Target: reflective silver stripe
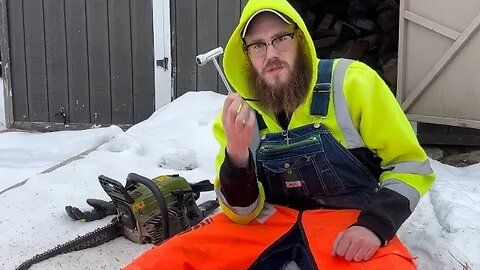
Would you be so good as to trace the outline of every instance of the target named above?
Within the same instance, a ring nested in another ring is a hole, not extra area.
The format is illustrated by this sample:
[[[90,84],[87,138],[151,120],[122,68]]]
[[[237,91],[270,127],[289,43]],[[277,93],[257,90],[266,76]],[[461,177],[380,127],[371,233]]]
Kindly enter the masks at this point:
[[[426,175],[434,173],[431,167],[428,159],[424,161],[412,161],[396,163],[389,164],[381,168],[385,169],[393,171],[391,172],[400,173],[404,173],[421,174]]]
[[[220,188],[216,188],[215,191],[217,196],[223,203],[226,206],[233,212],[238,215],[243,216],[249,215],[250,214],[254,212],[258,205],[259,198],[256,199],[251,205],[244,207],[236,207],[229,205],[222,192]]]
[[[402,181],[395,179],[390,179],[385,181],[381,184],[380,188],[387,188],[396,192],[407,198],[409,201],[410,206],[410,210],[413,212],[418,203],[420,198],[420,194],[416,189]]]
[[[350,64],[354,62],[354,60],[344,59],[340,58],[335,68],[333,75],[333,85],[334,101],[335,115],[339,126],[343,134],[346,141],[346,147],[349,149],[355,148],[364,147],[364,143],[359,133],[355,127],[351,118],[344,92],[343,87],[346,70]]]

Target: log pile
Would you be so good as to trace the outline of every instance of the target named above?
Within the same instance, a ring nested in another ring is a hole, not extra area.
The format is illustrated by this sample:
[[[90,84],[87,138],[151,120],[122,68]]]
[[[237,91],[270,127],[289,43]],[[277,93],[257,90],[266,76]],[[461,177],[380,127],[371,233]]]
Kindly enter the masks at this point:
[[[316,49],[319,58],[336,58],[341,57],[359,60],[367,64],[379,73],[395,94],[396,90],[397,76],[399,0],[290,0],[290,2],[301,15],[305,22],[314,42]]]

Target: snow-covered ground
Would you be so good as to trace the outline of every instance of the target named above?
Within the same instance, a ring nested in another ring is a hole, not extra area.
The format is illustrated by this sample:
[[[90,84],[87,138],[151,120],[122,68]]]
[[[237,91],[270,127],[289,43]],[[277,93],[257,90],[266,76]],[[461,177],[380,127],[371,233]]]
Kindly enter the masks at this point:
[[[86,223],[71,220],[64,211],[64,205],[73,205],[89,210],[84,199],[91,198],[109,199],[98,183],[97,176],[102,174],[123,182],[129,172],[135,172],[150,178],[164,174],[178,173],[192,182],[213,178],[215,174],[213,163],[218,146],[211,132],[212,123],[223,102],[225,96],[209,92],[194,93],[190,92],[157,111],[147,120],[134,126],[125,132],[115,126],[81,131],[66,131],[41,134],[0,132],[0,204],[2,208],[0,222],[0,269],[13,269],[25,260],[50,248],[93,230],[110,222],[111,217],[98,221]],[[419,270],[463,269],[459,262],[469,265],[473,269],[480,269],[480,189],[480,164],[464,168],[454,168],[431,160],[438,180],[428,194],[423,197],[416,211],[400,230],[399,236],[417,259]],[[152,246],[138,245],[121,237],[98,247],[59,256],[33,266],[32,269],[118,269]],[[97,145],[101,145],[91,152],[61,167],[41,173],[50,167]],[[214,198],[214,192],[202,194],[199,202]],[[27,183],[2,193],[5,189],[28,178]]]

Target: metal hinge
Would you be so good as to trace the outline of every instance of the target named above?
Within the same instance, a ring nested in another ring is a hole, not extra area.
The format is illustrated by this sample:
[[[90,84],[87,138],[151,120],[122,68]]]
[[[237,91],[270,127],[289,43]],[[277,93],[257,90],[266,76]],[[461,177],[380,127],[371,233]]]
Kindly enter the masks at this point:
[[[163,67],[165,71],[168,70],[168,58],[164,57],[164,58],[160,60],[156,60],[156,66]]]

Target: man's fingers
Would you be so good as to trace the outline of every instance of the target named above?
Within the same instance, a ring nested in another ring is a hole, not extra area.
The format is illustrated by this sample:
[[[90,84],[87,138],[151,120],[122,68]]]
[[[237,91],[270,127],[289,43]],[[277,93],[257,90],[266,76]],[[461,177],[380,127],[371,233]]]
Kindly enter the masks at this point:
[[[234,95],[229,95],[225,100],[222,113],[222,122],[225,123],[227,119],[228,114],[228,110],[233,101],[235,100]]]
[[[371,259],[375,254],[378,249],[379,248],[370,248],[367,252],[365,256],[364,255],[364,260],[366,260],[366,261]]]
[[[353,259],[354,261],[359,262],[365,259],[365,257],[370,249],[371,248],[367,247],[363,246],[364,247],[360,247],[356,253]]]
[[[247,126],[250,128],[253,128],[254,123],[255,125],[256,118],[255,113],[251,110],[249,110]]]
[[[346,252],[344,258],[345,256],[345,260],[350,261],[356,256],[357,252],[361,249],[361,245],[358,242],[354,241],[350,241],[350,244],[347,251]]]
[[[363,227],[357,226],[353,226],[348,229],[340,234],[337,238],[334,243],[332,255],[336,255],[340,257],[344,257],[345,261],[351,261],[353,260],[357,262],[370,260],[378,249],[380,245],[380,241],[376,235],[368,229]]]
[[[341,241],[345,232],[346,231],[344,231],[340,233],[335,240],[332,248],[332,252],[331,255],[334,256],[338,255],[341,256],[338,253],[338,248],[339,244]]]
[[[343,236],[344,232],[344,231],[340,233],[336,238],[333,244],[332,249],[331,255],[332,257],[336,256],[336,252],[337,246]]]
[[[238,109],[239,103],[244,101],[243,100],[239,94],[235,93],[227,96],[224,103],[222,115],[222,120],[224,124],[228,119],[229,114],[229,110],[232,108],[232,104],[235,102],[237,102],[237,104],[235,108]]]
[[[237,117],[237,112],[240,105],[242,101],[241,99],[235,99],[231,104],[229,108],[228,107],[227,118],[227,122],[230,126],[231,125],[235,124],[235,121]]]
[[[240,102],[240,103],[237,109],[237,115],[239,115],[243,107],[243,102]]]
[[[248,105],[241,105],[244,103],[240,103],[240,107],[241,107],[240,111],[238,111],[238,114],[235,121],[237,128],[241,129],[245,128],[245,127],[249,121],[249,115],[251,110],[250,110]]]

